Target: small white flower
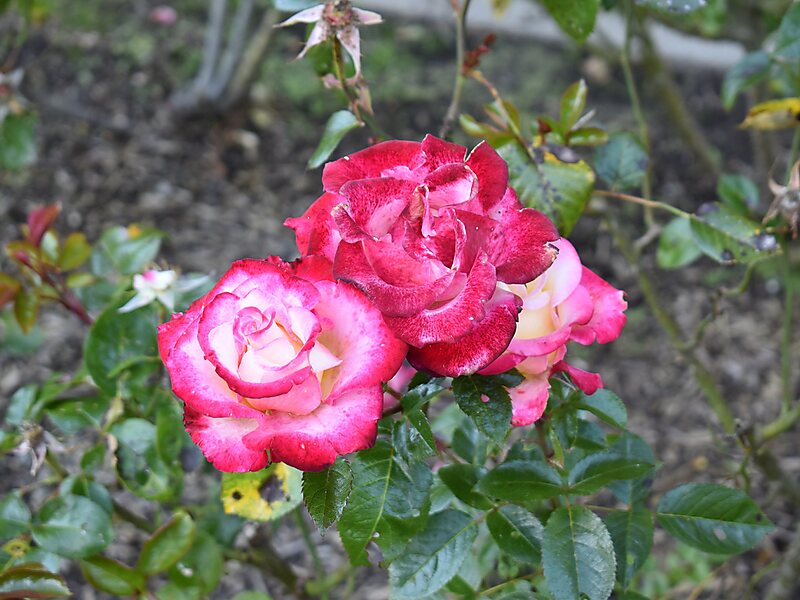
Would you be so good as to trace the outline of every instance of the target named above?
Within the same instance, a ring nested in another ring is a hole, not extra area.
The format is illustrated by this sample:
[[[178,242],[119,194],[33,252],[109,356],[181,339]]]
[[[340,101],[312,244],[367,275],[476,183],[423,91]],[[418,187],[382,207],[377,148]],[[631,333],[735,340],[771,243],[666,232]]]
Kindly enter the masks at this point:
[[[283,27],[301,23],[315,23],[303,49],[297,57],[302,58],[310,48],[336,37],[352,58],[355,68],[355,78],[361,74],[360,45],[360,35],[357,25],[370,25],[382,22],[382,17],[375,12],[353,8],[348,0],[329,0],[324,4],[317,5],[299,12],[276,26]]]
[[[153,269],[134,275],[133,287],[137,294],[123,306],[118,309],[122,313],[130,312],[147,305],[158,299],[168,310],[173,310],[174,306],[175,286],[177,275],[173,270],[160,271]]]

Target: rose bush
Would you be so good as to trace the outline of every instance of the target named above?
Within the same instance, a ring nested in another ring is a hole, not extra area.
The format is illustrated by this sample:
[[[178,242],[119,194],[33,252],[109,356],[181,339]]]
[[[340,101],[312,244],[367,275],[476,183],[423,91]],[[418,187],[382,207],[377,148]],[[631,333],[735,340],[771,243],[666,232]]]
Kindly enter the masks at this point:
[[[324,259],[314,258],[289,264],[274,259],[237,261],[210,292],[158,329],[159,351],[171,377],[173,390],[185,403],[185,425],[192,438],[215,467],[223,471],[256,471],[273,462],[283,462],[303,470],[320,470],[333,463],[337,456],[372,446],[383,407],[382,383],[392,378],[402,363],[407,348],[386,326],[379,311],[354,287],[330,280],[330,267]]]
[[[522,298],[523,306],[515,334],[506,351],[490,365],[482,370],[481,374],[496,374],[515,368],[526,378],[523,382],[509,390],[513,408],[512,424],[518,426],[529,425],[540,418],[546,407],[549,391],[549,377],[558,372],[567,372],[578,387],[588,394],[592,394],[603,385],[600,375],[586,372],[567,363],[564,359],[569,341],[585,345],[610,342],[618,337],[627,320],[623,312],[627,307],[622,291],[616,289],[583,265],[571,242],[563,238],[554,243],[559,252],[552,266],[543,274],[527,285],[501,285]]]
[[[378,308],[396,336],[410,345],[408,360],[415,368],[450,377],[474,372],[486,367],[505,350],[514,334],[521,299],[500,284],[527,284],[546,270],[557,254],[551,243],[560,237],[552,223],[540,212],[522,207],[508,183],[508,165],[486,142],[468,153],[466,148],[428,135],[422,142],[386,141],[326,165],[323,175],[324,194],[302,216],[285,222],[295,233],[301,255],[321,255],[332,261],[334,277],[356,285]]]

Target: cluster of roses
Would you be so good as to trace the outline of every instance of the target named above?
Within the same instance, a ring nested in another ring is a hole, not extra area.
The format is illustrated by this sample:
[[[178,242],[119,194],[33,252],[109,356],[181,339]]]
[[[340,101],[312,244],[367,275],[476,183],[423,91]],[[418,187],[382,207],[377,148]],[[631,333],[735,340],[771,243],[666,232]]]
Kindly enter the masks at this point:
[[[185,402],[185,424],[194,441],[217,468],[224,471],[257,471],[272,462],[284,462],[303,470],[320,470],[333,463],[337,456],[372,446],[384,407],[383,384],[397,377],[405,358],[414,369],[449,377],[476,373],[493,374],[516,368],[526,379],[509,391],[513,404],[513,425],[529,425],[541,417],[548,398],[548,377],[563,370],[588,394],[603,384],[598,375],[579,370],[564,361],[567,342],[602,343],[616,339],[625,323],[623,294],[581,265],[576,252],[541,212],[522,207],[508,183],[507,163],[485,142],[471,151],[428,135],[422,142],[387,141],[326,165],[323,175],[324,194],[300,217],[286,221],[295,232],[301,258],[289,264],[276,257],[237,261],[206,296],[159,328],[159,348],[176,394]]]

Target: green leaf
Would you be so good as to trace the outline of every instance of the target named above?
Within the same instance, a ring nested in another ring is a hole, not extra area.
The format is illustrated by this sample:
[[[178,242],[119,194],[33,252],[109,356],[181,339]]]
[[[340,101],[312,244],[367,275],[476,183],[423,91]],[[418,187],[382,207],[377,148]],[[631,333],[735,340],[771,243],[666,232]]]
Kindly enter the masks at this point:
[[[156,427],[147,420],[136,418],[129,418],[113,426],[109,432],[116,437],[118,444],[116,451],[116,469],[120,478],[127,488],[136,495],[146,499],[165,501],[179,495],[182,481],[182,471],[178,468],[171,469],[159,455],[156,440]]]
[[[71,270],[76,268],[83,264],[89,257],[91,253],[91,247],[83,233],[73,232],[65,239],[58,258],[58,266],[63,270]]]
[[[87,497],[111,515],[113,511],[113,502],[107,488],[95,481],[89,479],[85,476],[77,475],[70,475],[62,481],[58,488],[60,496],[73,495]]]
[[[568,132],[581,116],[585,108],[588,90],[585,80],[582,79],[569,86],[562,96],[560,103],[560,119],[561,131]]]
[[[657,509],[658,521],[667,532],[680,541],[706,552],[728,554],[740,553],[752,547],[775,527],[753,501],[741,491],[716,484],[689,483],[670,490],[660,499]]]
[[[15,295],[14,306],[14,315],[19,326],[24,333],[29,333],[34,327],[39,312],[40,304],[40,299],[37,293],[33,290],[22,289]]]
[[[263,470],[251,473],[223,473],[221,491],[222,502],[226,513],[233,514],[249,519],[261,521],[274,520],[286,514],[298,506],[302,501],[301,481],[302,475],[300,471],[283,463],[274,463]]]
[[[742,216],[747,217],[751,211],[758,208],[760,194],[757,185],[748,177],[741,175],[723,174],[718,181],[716,190],[718,196],[724,205],[732,211]]]
[[[595,178],[592,169],[582,160],[575,163],[560,162],[552,153],[541,151],[541,159],[534,164],[524,149],[515,142],[498,147],[498,152],[509,165],[509,183],[517,192],[523,205],[543,211],[555,224],[561,234],[565,236],[569,235],[586,207],[594,187]]]
[[[586,495],[592,494],[613,481],[620,480],[634,479],[647,473],[653,469],[654,464],[646,462],[640,458],[628,457],[611,450],[589,454],[578,461],[569,472],[569,492],[573,494]]]
[[[477,490],[489,496],[507,501],[521,503],[555,497],[563,493],[563,483],[561,475],[552,467],[543,462],[511,461],[502,464],[491,471],[478,483]]]
[[[91,272],[99,277],[109,277],[115,275],[133,275],[142,272],[148,264],[154,261],[159,251],[163,233],[153,228],[141,228],[135,225],[127,227],[115,227],[105,230],[96,244],[91,254],[89,263]]]
[[[87,581],[95,588],[117,596],[130,596],[145,588],[145,580],[142,574],[119,562],[103,556],[96,556],[87,559],[81,560],[79,564],[82,572]]]
[[[382,439],[371,449],[359,452],[352,464],[353,485],[348,501],[339,521],[338,529],[345,549],[354,565],[368,565],[365,548],[376,535],[383,537],[381,530],[383,518],[387,515],[401,519],[415,518],[420,515],[423,506],[428,499],[432,478],[431,470],[424,462],[420,461],[407,465],[399,460],[393,447]]]
[[[467,504],[474,507],[485,510],[492,508],[494,504],[491,500],[482,494],[478,493],[474,488],[485,471],[485,469],[469,464],[451,464],[443,467],[437,472],[438,476],[442,480],[458,499]]]
[[[261,592],[248,591],[244,592],[240,592],[231,600],[272,600],[271,596]]]
[[[38,390],[37,386],[33,384],[28,384],[17,389],[11,397],[5,416],[5,422],[10,425],[19,426],[25,421],[31,419],[31,411],[36,402]]]
[[[540,0],[544,6],[562,30],[574,40],[579,43],[583,43],[593,31],[599,5],[599,0]]]
[[[101,507],[86,497],[74,495],[53,498],[45,503],[37,515],[32,530],[33,539],[42,547],[53,553],[72,558],[83,558],[102,551],[113,539],[114,535],[109,514]]]
[[[31,513],[29,508],[23,500],[19,491],[12,491],[0,500],[0,541],[12,538],[24,532],[30,527]]]
[[[761,49],[748,54],[728,70],[722,83],[721,98],[725,110],[731,110],[738,95],[756,84],[768,75],[772,64],[769,54]]]
[[[634,576],[644,564],[651,551],[653,540],[653,517],[651,511],[643,507],[633,507],[626,511],[611,512],[604,519],[612,539],[616,555],[617,565],[616,577],[623,588],[628,588]]]
[[[477,534],[477,530],[470,515],[454,510],[446,510],[431,516],[425,529],[411,541],[403,554],[389,566],[389,575],[393,598],[400,600],[416,600],[436,592],[443,587],[458,571],[464,561]]]
[[[85,428],[101,426],[103,417],[108,409],[110,400],[102,397],[92,396],[81,398],[74,398],[58,401],[50,405],[45,409],[45,413],[53,423],[63,432],[68,435],[73,435]]]
[[[488,441],[486,437],[478,430],[473,421],[468,418],[458,409],[457,405],[451,405],[457,412],[460,418],[461,425],[452,433],[452,447],[455,453],[469,463],[476,465],[483,465],[486,461]]]
[[[597,150],[595,160],[595,167],[598,176],[606,182],[613,191],[628,192],[634,190],[641,186],[645,176],[649,159],[645,150],[632,134],[623,132],[611,135],[608,143]]]
[[[352,486],[352,473],[349,463],[340,456],[333,465],[320,472],[307,472],[303,474],[303,481],[302,488],[305,505],[320,531],[323,532],[339,519],[344,508]]]
[[[599,146],[607,143],[609,138],[607,132],[597,127],[583,127],[570,131],[567,135],[567,145],[572,146]]]
[[[778,253],[780,248],[774,237],[763,232],[760,224],[733,213],[723,205],[709,212],[700,217],[690,216],[692,234],[696,243],[706,255],[721,263],[748,262],[758,260]]]
[[[19,325],[12,310],[0,310],[0,345],[7,356],[20,357],[30,356],[38,351],[44,341],[44,336],[41,327],[35,324],[30,331],[24,332]]]
[[[35,162],[37,158],[35,131],[38,119],[32,114],[16,115],[12,113],[6,116],[0,123],[0,169],[12,171],[19,170],[29,166]]]
[[[559,508],[550,515],[544,531],[542,547],[542,560],[545,578],[550,592],[555,600],[574,600],[585,597],[589,600],[606,600],[610,595],[614,586],[616,565],[613,544],[608,531],[600,518],[586,508],[578,505]]]
[[[137,570],[148,575],[153,575],[166,570],[174,564],[189,551],[195,539],[196,533],[196,525],[190,516],[183,512],[177,512],[169,521],[156,530],[150,538],[144,543],[137,566]]]
[[[676,217],[667,224],[663,229],[660,236],[656,256],[656,260],[659,267],[663,269],[678,269],[690,264],[704,254],[696,242],[692,229],[691,222],[687,219],[680,217]]]
[[[156,330],[159,319],[152,307],[125,313],[119,313],[116,306],[111,306],[100,315],[89,330],[84,348],[85,363],[90,375],[99,388],[109,396],[117,395],[120,377],[109,375],[118,365],[133,360],[135,364],[131,369],[154,371],[159,366],[152,362],[135,362],[142,357],[154,357],[158,355],[156,336]]]
[[[318,146],[310,158],[307,165],[309,169],[317,168],[325,162],[335,150],[346,134],[351,131],[362,126],[362,124],[354,114],[347,110],[341,110],[332,114],[327,123],[321,140]]]
[[[216,588],[223,574],[224,568],[224,559],[222,551],[216,540],[209,534],[198,529],[197,534],[191,548],[169,571],[169,580],[182,590],[198,590],[198,597],[204,598]]]
[[[671,12],[684,14],[704,8],[707,4],[707,0],[637,0],[637,4],[657,9]]]
[[[20,598],[37,599],[60,597],[68,597],[72,595],[63,578],[56,574],[48,571],[39,563],[27,563],[12,567],[0,573],[0,600],[19,600]]]
[[[654,469],[635,479],[611,482],[608,487],[621,502],[631,505],[644,501],[648,496]],[[610,449],[620,455],[638,459],[645,463],[656,464],[656,458],[651,448],[643,439],[636,435],[626,431],[616,439]]]
[[[627,426],[627,411],[625,406],[621,399],[614,393],[605,389],[601,388],[591,395],[580,394],[577,407],[590,412],[601,420],[615,427],[623,429]]]
[[[776,34],[773,55],[778,58],[793,60],[800,59],[800,5],[795,3],[790,6],[784,15]]]
[[[541,559],[541,548],[544,529],[540,521],[528,511],[518,506],[508,505],[487,514],[487,526],[492,536],[499,548],[520,562],[538,564]]]
[[[468,375],[455,378],[452,384],[453,393],[460,409],[474,422],[478,429],[493,441],[499,445],[503,444],[511,424],[512,410],[511,401],[507,391],[500,380],[492,376]],[[484,401],[485,396],[489,401]]]

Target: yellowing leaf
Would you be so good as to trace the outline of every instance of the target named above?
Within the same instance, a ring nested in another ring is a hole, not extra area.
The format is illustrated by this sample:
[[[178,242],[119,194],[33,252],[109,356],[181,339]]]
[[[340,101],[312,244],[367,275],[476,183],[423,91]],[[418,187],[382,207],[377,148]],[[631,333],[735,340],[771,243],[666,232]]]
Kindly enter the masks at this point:
[[[739,127],[744,128],[751,128],[761,130],[773,130],[797,127],[800,123],[800,98],[786,98],[786,99],[766,101],[753,106],[748,112],[746,117]]]
[[[302,500],[301,483],[302,476],[301,472],[282,463],[275,463],[266,469],[255,473],[224,473],[221,486],[221,497],[225,512],[254,520],[265,521],[275,519],[287,513],[299,505]]]

